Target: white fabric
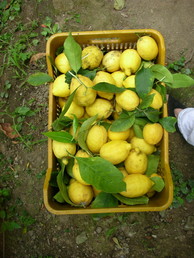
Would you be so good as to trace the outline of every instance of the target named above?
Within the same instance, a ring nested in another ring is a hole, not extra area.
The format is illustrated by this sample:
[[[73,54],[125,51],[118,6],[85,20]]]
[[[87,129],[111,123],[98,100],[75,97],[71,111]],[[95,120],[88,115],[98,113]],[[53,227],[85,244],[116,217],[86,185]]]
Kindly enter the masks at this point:
[[[179,129],[186,141],[190,144],[194,146],[194,108],[184,108],[178,115],[178,116],[177,120]]]

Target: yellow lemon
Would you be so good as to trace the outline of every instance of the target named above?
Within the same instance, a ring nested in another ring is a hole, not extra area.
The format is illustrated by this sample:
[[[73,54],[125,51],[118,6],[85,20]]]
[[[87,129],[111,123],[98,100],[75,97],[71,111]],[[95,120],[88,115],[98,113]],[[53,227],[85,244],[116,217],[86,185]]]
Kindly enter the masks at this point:
[[[111,102],[105,99],[97,98],[93,104],[89,106],[86,107],[86,111],[87,113],[90,117],[93,116],[97,115],[98,120],[99,119],[103,118],[104,119],[108,118],[111,114],[113,110],[113,106],[112,106]]]
[[[70,119],[74,119],[74,115],[79,119],[83,116],[85,111],[84,107],[77,105],[77,102],[76,104],[73,100],[69,108],[65,114],[65,116],[69,117]],[[63,110],[65,106],[63,106],[62,110]]]
[[[120,194],[126,197],[133,198],[142,196],[146,194],[150,189],[154,183],[145,175],[139,174],[131,174],[127,176],[122,180],[126,183],[126,191],[124,191],[120,192]]]
[[[90,185],[86,183],[81,176],[79,166],[77,162],[75,163],[74,164],[72,168],[73,177],[80,183],[84,185]]]
[[[88,133],[87,137],[86,142],[87,145],[89,150],[94,153],[99,153],[100,149],[107,141],[107,132],[104,126],[100,125],[96,125],[92,126]]]
[[[98,67],[100,64],[102,60],[103,56],[103,52],[96,46],[87,46],[89,47],[85,47],[82,51],[82,68],[85,69],[91,69],[91,70]]]
[[[110,141],[106,143],[101,147],[100,152],[100,157],[101,157],[109,161],[113,164],[118,164],[124,161],[127,157],[131,148],[131,143],[130,145],[127,141],[117,140],[113,140],[115,141]]]
[[[71,70],[71,68],[68,60],[65,54],[63,53],[59,54],[55,59],[55,65],[56,67],[60,72],[65,74],[66,73]]]
[[[124,73],[128,76],[129,76],[137,71],[140,66],[141,62],[141,58],[138,53],[135,49],[127,49],[123,51],[120,58],[120,67]]]
[[[98,72],[97,72],[95,77],[93,81],[94,85],[98,84],[96,83],[104,82],[109,83],[115,85],[115,82],[112,76],[108,72],[100,71]],[[114,94],[115,93],[112,93],[99,91],[97,92],[100,97],[110,100],[113,98]]]
[[[130,128],[130,133],[128,138],[127,141],[130,142],[131,140],[135,135],[133,128]]]
[[[66,78],[65,74],[62,74],[60,75],[54,80],[52,88],[52,92],[54,96],[61,97],[68,97],[70,95],[70,91],[69,84],[65,82],[65,78]]]
[[[64,157],[69,157],[69,154],[74,155],[76,151],[76,144],[72,143],[64,143],[53,140],[52,145],[53,152],[54,154],[58,159],[62,159]]]
[[[118,169],[120,170],[124,177],[126,177],[128,174],[125,168],[123,167],[119,167]]]
[[[123,82],[126,77],[125,73],[121,71],[116,71],[112,73],[111,74],[111,75],[113,78],[115,82],[115,85],[118,87],[122,87],[123,86]]]
[[[125,167],[128,173],[135,174],[142,174],[146,171],[147,167],[148,159],[147,160],[147,155],[139,150],[139,148],[135,148],[130,150],[129,154],[124,163],[125,165]]]
[[[156,152],[156,150],[155,146],[147,143],[144,139],[136,137],[133,137],[130,142],[132,146],[132,148],[139,148],[140,150],[141,151],[147,155],[149,155],[153,153],[155,150]]]
[[[126,88],[135,88],[136,87],[135,84],[135,75],[131,75],[127,77],[123,82],[123,86]]]
[[[120,51],[114,50],[112,50],[105,54],[102,61],[102,65],[105,67],[108,72],[114,72],[119,70],[120,68],[120,58],[121,54]]]
[[[119,105],[121,107],[125,110],[127,111],[131,111],[135,110],[135,109],[139,104],[140,100],[137,94],[133,91],[129,90],[125,90],[125,91],[121,93],[117,93],[116,96],[116,101]]]
[[[69,129],[69,133],[73,136],[75,140],[77,140],[80,127],[79,125],[76,131],[77,132],[74,132],[73,125],[71,125]]]
[[[155,94],[153,98],[153,100],[151,104],[150,103],[150,107],[154,108],[155,109],[159,109],[161,108],[163,104],[163,100],[161,94],[157,91],[154,89],[152,89],[148,95]]]
[[[109,127],[108,134],[108,138],[111,140],[127,140],[130,134],[130,129],[128,129],[124,131],[114,132],[116,131],[111,131]]]
[[[59,97],[58,99],[58,103],[62,110],[62,108],[63,108],[65,104],[67,99],[62,97]]]
[[[86,152],[83,150],[81,149],[77,151],[75,156],[78,157],[87,158],[91,156]],[[77,162],[75,158],[75,164]]]
[[[68,195],[70,199],[74,204],[81,205],[85,207],[89,205],[91,202],[94,196],[92,187],[89,185],[84,185],[80,183],[76,180],[72,182],[71,183],[68,188]]]
[[[158,46],[156,42],[152,37],[148,36],[142,36],[144,37],[140,37],[137,42],[137,50],[142,59],[149,61],[155,59],[157,57],[158,53]]]
[[[143,137],[148,144],[152,144],[153,145],[158,144],[161,140],[163,136],[163,127],[158,123],[152,123],[154,124],[149,123],[145,125],[143,129]]]
[[[92,104],[95,101],[96,97],[96,91],[92,89],[93,83],[88,77],[80,75],[77,75],[78,79],[74,78],[73,77],[70,86],[70,93],[74,92],[75,89],[76,91],[76,92],[74,96],[74,101],[80,106],[88,106]]]

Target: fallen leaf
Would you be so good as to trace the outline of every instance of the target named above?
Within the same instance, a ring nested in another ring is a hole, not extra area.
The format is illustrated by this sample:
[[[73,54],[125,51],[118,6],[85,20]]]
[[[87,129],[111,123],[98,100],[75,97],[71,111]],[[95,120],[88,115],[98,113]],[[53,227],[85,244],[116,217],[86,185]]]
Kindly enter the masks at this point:
[[[47,55],[45,54],[47,53],[39,53],[35,54],[31,57],[30,62],[30,64],[34,65],[38,60]]]
[[[16,133],[15,133],[14,129],[13,129],[11,124],[9,123],[0,123],[0,129],[5,135],[11,139],[13,139],[18,137],[20,136]]]
[[[112,239],[115,244],[116,244],[117,248],[122,249],[121,245],[119,243],[118,239],[115,237],[112,238]]]

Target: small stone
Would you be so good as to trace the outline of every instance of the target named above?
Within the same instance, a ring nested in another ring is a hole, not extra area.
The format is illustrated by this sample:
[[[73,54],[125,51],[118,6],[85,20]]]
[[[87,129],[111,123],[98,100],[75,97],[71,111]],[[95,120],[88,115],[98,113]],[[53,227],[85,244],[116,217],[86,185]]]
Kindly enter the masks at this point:
[[[185,225],[185,229],[188,230],[194,230],[194,216],[189,216],[187,219],[187,221]]]
[[[88,239],[86,233],[87,232],[82,232],[81,234],[76,237],[76,244],[78,245],[83,243]]]
[[[102,228],[101,227],[97,227],[96,230],[96,231],[99,235],[102,231]]]

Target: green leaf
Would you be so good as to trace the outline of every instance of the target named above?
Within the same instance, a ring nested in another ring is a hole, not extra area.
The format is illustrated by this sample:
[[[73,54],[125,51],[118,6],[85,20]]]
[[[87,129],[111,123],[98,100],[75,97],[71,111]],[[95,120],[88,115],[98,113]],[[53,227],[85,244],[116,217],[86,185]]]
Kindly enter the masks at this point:
[[[152,190],[154,190],[158,192],[161,192],[165,186],[164,180],[160,177],[156,176],[150,178],[154,183],[154,184],[151,189]]]
[[[76,74],[73,70],[69,71],[65,74],[65,82],[70,85],[71,83],[71,81],[73,77],[73,75],[77,75]]]
[[[1,225],[1,232],[4,232],[8,230],[9,231],[13,231],[13,230],[21,228],[21,226],[17,223],[14,221],[3,221]]]
[[[91,207],[92,208],[104,208],[117,207],[118,205],[118,201],[112,194],[103,192],[100,192],[96,197],[94,201],[92,202]]]
[[[135,124],[134,123],[133,128],[134,132],[136,137],[143,139],[143,133],[142,129],[139,125]]]
[[[194,86],[194,79],[193,79],[189,76],[185,74],[176,73],[174,74],[173,75],[173,84],[169,87],[174,88],[182,88]]]
[[[123,176],[121,172],[111,163],[103,158],[97,157],[81,158],[75,157],[78,162],[80,170],[81,178],[82,176],[83,180],[92,185],[97,189],[107,193],[116,193],[127,190],[126,189],[126,185],[124,181],[122,180]]]
[[[89,130],[93,124],[96,120],[97,119],[97,115],[96,115],[92,117],[91,117],[84,121],[79,130],[77,139],[78,143],[78,144],[82,149],[91,154],[91,153],[88,148],[86,142],[87,135]]]
[[[75,136],[79,127],[79,121],[77,117],[75,117],[77,116],[73,114],[74,117],[72,125],[73,127],[73,138],[75,138]]]
[[[47,132],[46,132],[42,134],[52,139],[53,140],[60,142],[67,143],[73,143],[77,142],[73,139],[73,136],[69,133],[64,131],[60,131],[56,132],[54,131],[52,132],[53,131]]]
[[[161,95],[162,97],[163,102],[166,103],[166,96],[167,88],[161,84],[157,84],[156,89]]]
[[[140,98],[144,98],[151,90],[153,86],[154,78],[154,77],[153,73],[150,68],[146,68],[142,67],[142,69],[137,72],[135,78],[135,80],[136,90]]]
[[[67,100],[64,108],[61,113],[59,117],[59,119],[64,117],[65,114],[68,110],[73,100],[75,94],[78,88],[74,90],[70,95]]]
[[[6,217],[6,212],[4,210],[0,210],[0,217],[1,219],[5,219]]]
[[[147,176],[151,176],[153,173],[157,173],[157,171],[160,159],[160,157],[161,156],[152,154],[147,156],[148,158],[148,163],[147,168],[145,173]]]
[[[30,108],[25,106],[21,106],[23,107],[17,107],[14,112],[15,113],[19,114],[20,115],[26,116],[30,110]]]
[[[162,82],[163,82],[169,86],[171,86],[173,82],[173,77],[170,71],[164,66],[160,64],[156,64],[152,66],[150,67],[152,68],[150,68],[153,73],[154,77],[158,80]]]
[[[57,181],[57,177],[59,173],[59,171],[52,171],[51,176],[49,183],[50,186],[54,187],[58,187]]]
[[[56,194],[55,194],[53,198],[58,202],[60,203],[64,203],[65,201],[60,191]]]
[[[92,80],[92,82],[95,77],[98,70],[98,68],[96,69],[91,70],[79,68],[81,69],[78,71],[78,74],[80,74],[87,77],[91,80]]]
[[[135,121],[135,115],[133,114],[129,114],[124,112],[120,114],[119,118],[114,121],[110,127],[110,130],[113,131],[118,132],[125,131],[133,126],[133,125]]]
[[[68,175],[73,178],[72,167],[73,169],[74,162],[74,158],[70,158],[68,161],[68,164],[66,166],[66,170]]]
[[[94,90],[99,91],[111,93],[120,93],[126,90],[125,88],[120,88],[112,84],[105,82],[102,82],[98,83],[92,87]]]
[[[133,198],[131,198],[125,197],[119,194],[113,194],[121,203],[129,205],[147,204],[148,204],[149,200],[150,199],[146,196],[144,196]]]
[[[65,117],[65,116],[63,117],[59,119],[59,118],[55,120],[52,124],[52,127],[54,131],[60,131],[67,127],[69,127],[72,123],[72,119],[68,118],[70,117]]]
[[[72,69],[77,73],[81,67],[82,65],[82,50],[80,45],[76,42],[71,33],[70,32],[64,43],[64,52],[69,62]]]
[[[159,122],[163,127],[166,131],[172,133],[176,131],[175,125],[177,121],[177,118],[173,117],[168,116],[170,117],[165,117],[160,119]]]
[[[157,110],[153,108],[150,107],[145,110],[144,111],[144,112],[146,116],[150,121],[156,123],[154,122],[158,122],[160,117],[158,116],[160,116],[160,112]]]
[[[145,118],[135,118],[135,124],[140,126],[143,127],[149,122],[149,120]]]
[[[142,101],[138,107],[140,109],[144,109],[148,108],[151,104],[155,95],[156,94],[152,94],[145,96],[142,100]]]
[[[53,78],[49,75],[46,73],[41,72],[37,72],[37,73],[30,75],[28,79],[27,80],[28,83],[33,86],[39,86],[46,83],[54,81],[53,80]]]
[[[59,173],[57,177],[57,183],[62,197],[65,201],[67,203],[73,206],[78,206],[80,205],[76,205],[72,202],[71,201],[69,198],[68,194],[67,187],[64,182],[64,166]]]

